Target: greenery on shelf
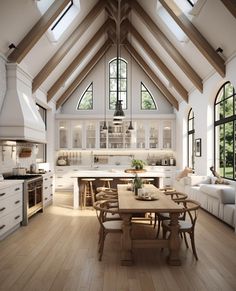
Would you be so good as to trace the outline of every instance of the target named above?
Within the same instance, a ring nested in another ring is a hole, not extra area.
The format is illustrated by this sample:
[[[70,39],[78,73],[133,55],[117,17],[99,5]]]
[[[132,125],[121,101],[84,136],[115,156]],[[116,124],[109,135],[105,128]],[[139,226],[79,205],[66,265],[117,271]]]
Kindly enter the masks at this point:
[[[135,170],[139,170],[143,169],[144,165],[145,165],[147,164],[143,161],[138,159],[133,159],[131,163],[131,167],[137,169]]]

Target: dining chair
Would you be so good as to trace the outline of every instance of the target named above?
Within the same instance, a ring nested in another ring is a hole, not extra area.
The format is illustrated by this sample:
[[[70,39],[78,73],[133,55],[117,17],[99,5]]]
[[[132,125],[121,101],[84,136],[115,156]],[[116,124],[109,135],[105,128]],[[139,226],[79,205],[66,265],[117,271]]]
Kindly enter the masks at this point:
[[[98,200],[93,205],[96,211],[97,217],[100,225],[99,234],[98,246],[99,260],[101,262],[102,258],[104,246],[106,235],[110,233],[122,233],[122,220],[116,219],[118,220],[107,220],[107,215],[110,214],[114,215],[118,214],[119,216],[119,212],[118,209],[112,208],[110,208],[110,203],[114,201],[112,200]]]
[[[157,221],[158,223],[156,237],[157,239],[159,236],[161,226],[161,222],[164,220],[169,220],[170,218],[169,213],[155,213],[154,222],[154,228],[156,227]],[[163,190],[165,191],[160,191],[162,192],[168,197],[170,197],[173,201],[177,202],[180,200],[182,200],[187,199],[188,195],[187,194],[175,191],[169,191]],[[179,218],[179,219],[184,220],[185,218],[185,213],[183,213]]]
[[[200,208],[200,204],[196,201],[187,199],[180,200],[180,198],[177,202],[177,203],[183,206],[183,213],[186,214],[185,219],[186,220],[178,220],[179,224],[179,233],[183,235],[187,249],[189,247],[188,244],[186,234],[188,233],[190,237],[192,249],[194,255],[197,261],[198,259],[195,243],[195,229],[198,213],[198,209]],[[167,232],[170,231],[170,220],[163,220],[162,223],[163,233],[163,237],[165,240]]]

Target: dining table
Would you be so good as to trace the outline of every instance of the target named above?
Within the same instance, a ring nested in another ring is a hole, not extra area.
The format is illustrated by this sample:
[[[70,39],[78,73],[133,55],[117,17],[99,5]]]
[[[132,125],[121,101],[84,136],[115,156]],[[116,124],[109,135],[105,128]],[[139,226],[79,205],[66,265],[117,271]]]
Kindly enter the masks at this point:
[[[159,190],[158,188],[151,184],[146,184],[143,190],[144,196],[136,196],[133,191],[131,191],[127,185],[121,184],[117,185],[118,192],[119,212],[123,222],[122,227],[121,250],[121,265],[133,265],[133,250],[138,248],[141,249],[151,248],[149,249],[168,248],[169,252],[167,258],[168,265],[181,265],[181,261],[179,255],[180,247],[179,228],[178,217],[183,211],[183,206],[176,203]],[[142,214],[149,213],[169,213],[170,217],[170,235],[166,238],[159,239],[154,237],[153,239],[142,237],[138,239],[132,236],[132,217],[138,213]]]

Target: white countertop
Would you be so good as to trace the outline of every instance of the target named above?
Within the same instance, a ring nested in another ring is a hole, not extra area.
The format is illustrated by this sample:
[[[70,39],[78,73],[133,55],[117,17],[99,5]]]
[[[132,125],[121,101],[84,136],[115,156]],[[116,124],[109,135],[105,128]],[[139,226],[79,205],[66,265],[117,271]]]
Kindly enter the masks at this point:
[[[132,173],[127,173],[123,171],[115,170],[103,170],[105,171],[97,170],[85,170],[83,171],[78,171],[74,174],[73,174],[72,178],[85,178],[92,177],[90,178],[103,177],[133,177],[136,175]],[[164,174],[159,172],[153,171],[145,171],[147,172],[139,173],[138,172],[138,176],[141,177],[163,177],[164,175]]]
[[[0,189],[3,189],[14,185],[21,184],[25,181],[23,180],[4,180],[0,182]]]

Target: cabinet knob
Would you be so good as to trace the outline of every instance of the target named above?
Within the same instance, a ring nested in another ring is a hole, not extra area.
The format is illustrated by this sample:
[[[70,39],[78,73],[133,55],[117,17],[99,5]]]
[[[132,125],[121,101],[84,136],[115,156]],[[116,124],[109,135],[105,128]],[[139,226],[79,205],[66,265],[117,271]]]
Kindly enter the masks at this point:
[[[20,203],[20,200],[16,200],[18,201],[15,201],[15,205],[16,204]]]
[[[4,228],[6,225],[1,225],[0,228],[0,230]]]
[[[13,219],[18,220],[16,219],[20,218],[20,215],[18,215]]]
[[[44,188],[45,190],[49,188],[47,187]]]
[[[4,196],[6,193],[0,193],[0,197]]]
[[[44,179],[45,181],[49,179],[47,178]]]
[[[5,210],[7,208],[3,207],[0,209],[0,212]]]
[[[18,187],[14,189],[16,190],[14,191],[17,191],[21,189]]]
[[[48,200],[47,196],[46,198],[45,196],[45,201]]]

